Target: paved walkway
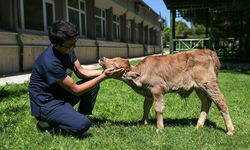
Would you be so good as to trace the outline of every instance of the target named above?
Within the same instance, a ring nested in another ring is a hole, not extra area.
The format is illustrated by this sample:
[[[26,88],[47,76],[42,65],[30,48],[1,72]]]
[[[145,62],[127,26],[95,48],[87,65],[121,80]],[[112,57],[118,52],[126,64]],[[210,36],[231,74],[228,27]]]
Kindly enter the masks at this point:
[[[4,77],[0,77],[0,86],[3,86],[7,84],[19,84],[29,81],[30,75],[31,75],[30,72],[26,72],[28,73],[17,74],[11,75]],[[96,69],[100,68],[99,64],[91,64],[89,65],[82,65],[84,68],[89,69]],[[145,57],[139,57],[137,58],[128,59],[131,61],[134,60],[140,60],[144,58]]]

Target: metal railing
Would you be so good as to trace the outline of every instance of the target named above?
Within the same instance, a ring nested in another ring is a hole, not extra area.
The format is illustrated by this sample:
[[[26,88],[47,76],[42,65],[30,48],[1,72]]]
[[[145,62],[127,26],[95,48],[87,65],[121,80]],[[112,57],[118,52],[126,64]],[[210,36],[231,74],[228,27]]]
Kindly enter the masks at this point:
[[[175,45],[175,50],[173,52],[175,53],[180,51],[184,51],[198,48],[206,48],[208,47],[209,39],[210,38],[203,38],[199,39],[175,39],[173,40]]]

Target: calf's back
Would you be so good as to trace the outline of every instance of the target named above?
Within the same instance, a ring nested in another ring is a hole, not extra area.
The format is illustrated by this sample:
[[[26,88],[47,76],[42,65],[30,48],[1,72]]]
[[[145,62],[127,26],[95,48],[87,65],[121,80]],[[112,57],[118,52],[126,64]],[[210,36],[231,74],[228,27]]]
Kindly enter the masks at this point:
[[[178,91],[182,92],[189,91],[192,87],[196,87],[198,83],[199,84],[203,82],[207,82],[209,80],[217,80],[216,78],[218,71],[220,67],[220,63],[216,53],[210,50],[195,50],[176,54],[160,56],[153,56],[147,57],[143,60],[135,67],[130,71],[139,73],[141,77],[135,81],[140,84],[144,87],[152,88],[157,86],[160,91],[164,93],[168,91]]]

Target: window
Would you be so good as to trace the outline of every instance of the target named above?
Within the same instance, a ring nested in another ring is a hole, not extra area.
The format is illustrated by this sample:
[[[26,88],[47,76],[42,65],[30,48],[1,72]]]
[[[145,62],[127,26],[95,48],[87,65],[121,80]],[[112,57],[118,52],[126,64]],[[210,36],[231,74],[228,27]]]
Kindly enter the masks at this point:
[[[129,19],[127,26],[127,31],[128,41],[131,41],[131,35],[132,37],[131,30],[132,32],[131,27],[131,21]]]
[[[144,42],[145,44],[149,44],[148,38],[149,38],[148,30],[148,26],[144,26],[144,39],[145,37]]]
[[[153,29],[151,27],[149,30],[149,44],[153,44]]]
[[[101,39],[105,39],[106,35],[106,21],[105,17],[106,17],[105,11],[99,8],[96,8],[95,10],[95,14],[96,30],[96,37]]]
[[[50,26],[51,26],[55,19],[55,12],[54,14],[55,10],[54,11],[55,6],[54,1],[49,0],[45,0],[44,6],[45,12],[44,10],[45,14],[44,16],[45,18],[44,17],[45,23],[45,30],[47,30],[47,27]]]
[[[135,43],[138,43],[139,41],[139,30],[138,25],[139,24],[135,23]]]
[[[20,6],[21,16],[21,26],[22,30],[28,30],[43,31],[47,31],[47,27],[52,24],[52,23],[55,19],[55,7],[54,0],[35,0],[37,1],[31,0],[20,0],[21,8]]]
[[[83,0],[69,0],[67,1],[68,3],[68,20],[72,23],[76,25],[78,29],[81,36],[86,36],[86,8],[85,1]]]
[[[151,39],[150,34],[151,36],[151,31],[149,27],[148,29],[148,44],[151,44]]]
[[[120,40],[120,17],[116,16],[117,15],[113,15],[113,39],[116,40]]]

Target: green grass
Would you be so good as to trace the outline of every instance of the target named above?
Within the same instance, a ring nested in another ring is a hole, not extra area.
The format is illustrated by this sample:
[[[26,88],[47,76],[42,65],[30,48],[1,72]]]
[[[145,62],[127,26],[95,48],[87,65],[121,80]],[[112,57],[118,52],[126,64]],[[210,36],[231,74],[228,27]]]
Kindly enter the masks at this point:
[[[129,87],[120,81],[110,79],[101,83],[101,87],[97,102],[91,119],[93,123],[93,127],[87,132],[89,136],[82,139],[61,135],[53,136],[37,132],[35,125],[37,121],[30,115],[29,96],[28,98],[27,87],[28,83],[17,85],[7,85],[0,88],[0,149],[30,149],[38,150],[57,149],[106,150],[125,150],[160,149],[164,150],[169,149],[174,149],[178,150],[183,149],[197,149],[208,150],[212,149],[216,150],[220,149],[224,150],[246,149],[250,149],[250,75],[248,72],[244,73],[234,71],[224,70],[219,73],[219,80],[221,89],[225,96],[229,107],[231,116],[236,130],[233,136],[226,135],[223,120],[214,104],[213,104],[204,128],[200,129],[194,129],[200,109],[200,101],[193,92],[187,100],[181,100],[177,94],[167,94],[165,97],[164,122],[166,127],[163,133],[157,134],[156,129],[155,115],[153,110],[150,111],[150,122],[147,126],[140,123],[143,111],[143,97],[137,94]]]

